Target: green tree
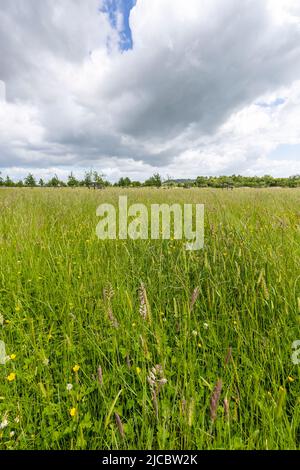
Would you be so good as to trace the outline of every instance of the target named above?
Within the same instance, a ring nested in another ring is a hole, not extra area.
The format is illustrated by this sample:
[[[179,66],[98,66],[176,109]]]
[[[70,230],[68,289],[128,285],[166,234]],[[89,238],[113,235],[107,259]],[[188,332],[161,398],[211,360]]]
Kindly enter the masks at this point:
[[[207,178],[202,176],[198,176],[196,179],[195,184],[197,187],[207,187]]]
[[[56,174],[55,176],[48,181],[47,186],[52,187],[59,187],[61,184],[60,180],[58,178]]]
[[[139,181],[133,181],[131,184],[132,187],[137,188],[142,186],[142,183]]]
[[[79,182],[74,176],[72,172],[68,177],[68,182],[67,184],[68,186],[74,188],[72,187],[77,187],[79,186]]]
[[[145,181],[144,185],[147,186],[152,187],[156,187],[158,188],[162,186],[162,180],[160,175],[158,174],[154,174],[152,177]]]
[[[13,187],[14,185],[14,183],[12,179],[8,176],[7,176],[4,183],[4,186],[9,187]]]
[[[36,180],[32,174],[31,173],[25,178],[24,183],[26,187],[36,187],[37,183],[36,185]]]
[[[117,186],[122,187],[130,187],[131,185],[131,180],[127,177],[123,178],[120,178],[119,183],[118,181]]]
[[[93,172],[91,171],[87,172],[86,171],[84,178],[81,183],[82,186],[91,187],[93,183],[94,177]]]

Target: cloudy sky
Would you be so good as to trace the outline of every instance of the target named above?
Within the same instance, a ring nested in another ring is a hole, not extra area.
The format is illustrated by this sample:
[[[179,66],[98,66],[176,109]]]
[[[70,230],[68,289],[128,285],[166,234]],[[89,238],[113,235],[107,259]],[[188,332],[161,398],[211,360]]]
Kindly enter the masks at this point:
[[[193,177],[199,175],[237,174],[287,176],[300,173],[300,0],[0,0],[0,171],[15,178],[24,177],[30,170],[39,177],[59,176],[66,177],[71,170],[79,176],[84,170],[93,168],[103,172],[112,182],[125,175],[142,180],[157,171],[165,177]]]

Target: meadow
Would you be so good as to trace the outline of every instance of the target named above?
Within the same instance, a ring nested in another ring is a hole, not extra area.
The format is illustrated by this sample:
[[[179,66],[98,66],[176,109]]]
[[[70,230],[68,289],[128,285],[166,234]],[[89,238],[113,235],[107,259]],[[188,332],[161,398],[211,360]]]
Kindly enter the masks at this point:
[[[300,189],[238,189],[231,191],[212,189],[108,189],[101,191],[82,189],[4,189],[0,189],[0,339],[5,345],[7,360],[0,367],[0,449],[65,449],[300,449],[300,366],[292,363],[292,343],[300,337]],[[103,202],[118,203],[118,197],[127,194],[130,202],[156,203],[205,203],[205,248],[195,252],[186,251],[183,242],[174,240],[102,241],[96,237],[96,208]]]

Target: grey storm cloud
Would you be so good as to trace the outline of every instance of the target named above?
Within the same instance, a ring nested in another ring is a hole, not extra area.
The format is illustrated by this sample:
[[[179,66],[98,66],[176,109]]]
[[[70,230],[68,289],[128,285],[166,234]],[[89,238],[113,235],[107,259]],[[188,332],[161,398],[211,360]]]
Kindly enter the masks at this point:
[[[289,87],[300,78],[300,42],[299,11],[293,2],[289,11],[282,10],[282,18],[275,15],[274,5],[279,5],[281,1],[273,0],[191,0],[187,2],[180,0],[138,0],[131,14],[131,25],[134,44],[133,49],[122,53],[118,50],[118,32],[112,29],[106,17],[99,12],[100,1],[94,0],[0,0],[0,80],[5,81],[7,102],[0,101],[0,167],[21,166],[44,168],[50,165],[67,166],[106,162],[111,158],[115,165],[118,159],[131,159],[155,167],[172,167],[187,152],[192,152],[195,166],[202,159],[201,155],[217,146],[222,136],[219,131],[232,115],[253,104],[258,97],[274,93],[282,87]],[[243,147],[242,163],[236,163],[244,169],[248,149]],[[224,170],[233,168],[234,163],[224,161]],[[248,152],[249,163],[253,161],[253,147]],[[107,49],[107,37],[111,38],[111,50]]]

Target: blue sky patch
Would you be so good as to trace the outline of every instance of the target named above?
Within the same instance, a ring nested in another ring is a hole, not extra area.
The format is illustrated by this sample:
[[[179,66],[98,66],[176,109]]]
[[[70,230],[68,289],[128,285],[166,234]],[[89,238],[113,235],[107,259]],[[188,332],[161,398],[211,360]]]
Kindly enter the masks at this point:
[[[275,150],[271,152],[270,157],[273,160],[282,160],[299,161],[300,159],[300,144],[280,144]]]
[[[267,103],[265,102],[260,102],[256,103],[257,106],[265,108],[274,108],[282,105],[287,101],[283,98],[278,98],[272,102]]]
[[[129,21],[131,9],[135,6],[137,0],[105,0],[104,5],[100,10],[107,15],[109,19],[111,26],[116,29],[118,28],[118,17],[120,13],[123,17],[122,26],[119,32],[120,38],[119,45],[121,50],[125,51],[133,48],[133,41]]]

